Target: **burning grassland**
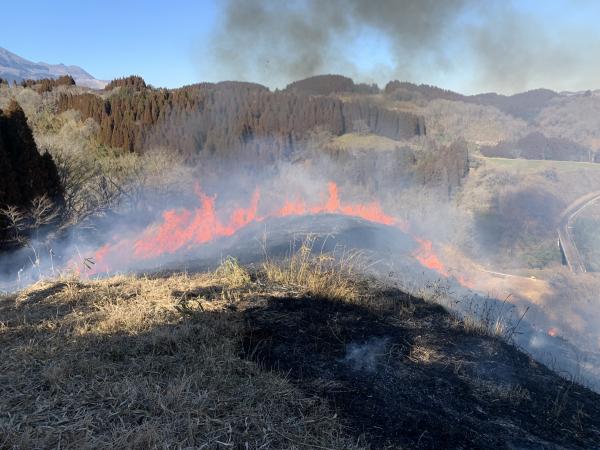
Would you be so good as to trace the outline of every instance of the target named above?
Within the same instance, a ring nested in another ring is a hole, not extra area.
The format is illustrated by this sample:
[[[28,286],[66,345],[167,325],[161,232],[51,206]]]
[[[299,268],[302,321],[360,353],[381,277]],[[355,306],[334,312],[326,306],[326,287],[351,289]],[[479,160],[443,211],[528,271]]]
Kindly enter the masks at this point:
[[[418,296],[423,287],[435,279],[448,285],[445,305],[468,315],[473,310],[483,310],[506,299],[517,307],[510,312],[517,320],[527,313],[520,327],[528,331],[515,337],[518,343],[540,361],[567,372],[597,389],[600,376],[600,358],[594,347],[581,348],[582,342],[597,342],[596,314],[589,314],[590,307],[584,306],[573,312],[569,304],[557,301],[561,293],[543,277],[536,279],[504,273],[492,265],[491,271],[469,252],[469,220],[456,212],[456,206],[433,199],[430,190],[389,191],[386,196],[315,168],[314,164],[284,164],[261,176],[242,177],[234,171],[220,183],[211,178],[196,177],[176,171],[177,189],[167,180],[168,188],[127,190],[119,207],[105,210],[102,217],[69,230],[64,241],[56,239],[45,248],[34,240],[28,247],[7,255],[0,262],[0,272],[6,272],[0,283],[0,290],[11,291],[65,271],[91,278],[110,276],[118,273],[195,272],[212,268],[225,255],[233,255],[244,263],[260,263],[265,257],[276,260],[297,246],[289,241],[309,235],[318,236],[312,254],[325,250],[335,254],[334,260],[357,251],[369,254],[369,263],[348,275],[352,278],[367,273],[394,283],[401,289]],[[276,263],[271,269],[274,279],[289,285],[318,285],[327,274],[327,263],[321,267],[323,273],[295,271],[280,272]],[[168,159],[160,153],[154,156],[157,178],[164,177]],[[330,289],[328,296],[351,298],[343,283]],[[127,202],[139,197],[141,206]],[[569,345],[563,345],[563,337],[569,338]]]
[[[448,222],[443,220],[424,231],[418,218],[409,222],[400,211],[343,188],[332,182],[314,182],[310,189],[303,183],[289,183],[277,191],[264,184],[255,189],[219,194],[204,192],[197,184],[193,194],[169,209],[150,216],[124,216],[135,221],[121,220],[98,228],[105,231],[94,238],[97,245],[84,241],[81,246],[66,245],[59,256],[49,249],[49,258],[32,246],[33,256],[23,249],[25,264],[32,264],[29,271],[19,270],[16,256],[11,255],[2,262],[14,273],[17,283],[0,284],[0,290],[15,290],[36,280],[71,272],[82,278],[106,277],[117,273],[200,272],[213,268],[224,255],[232,255],[245,264],[260,263],[265,257],[275,263],[267,267],[274,281],[289,285],[320,286],[330,274],[331,265],[358,254],[367,257],[335,284],[329,283],[328,297],[352,298],[344,280],[369,274],[416,296],[428,296],[427,286],[439,283],[447,287],[433,295],[439,302],[465,317],[466,323],[472,323],[470,315],[480,322],[483,316],[502,334],[520,322],[520,332],[510,336],[538,360],[581,381],[597,390],[600,385],[600,357],[594,347],[598,334],[594,319],[585,306],[576,310],[566,303],[556,301],[561,292],[542,277],[538,279],[491,271],[436,234]],[[279,260],[302,246],[302,239],[312,235],[313,246],[304,256],[292,255],[289,260],[290,270],[280,271]],[[322,264],[310,270],[303,270],[306,259],[320,254]]]
[[[282,218],[315,217],[315,221],[326,215],[357,219],[370,223],[393,228],[414,242],[409,253],[424,269],[431,270],[446,278],[450,276],[445,265],[437,255],[433,242],[416,234],[407,221],[387,213],[377,201],[360,202],[344,200],[335,182],[328,182],[324,190],[307,199],[300,192],[271,195],[268,201],[261,201],[261,190],[256,188],[249,198],[246,205],[232,204],[218,205],[216,196],[207,195],[197,184],[195,190],[197,205],[193,207],[169,209],[163,212],[160,219],[134,234],[126,237],[116,234],[94,252],[90,261],[94,267],[87,271],[88,275],[134,269],[141,264],[158,264],[163,258],[207,249],[207,245],[224,238],[229,238],[248,228]],[[469,282],[460,275],[457,280],[468,288]],[[77,259],[70,262],[72,267],[77,264]]]
[[[340,263],[323,255],[314,258],[300,251],[293,259],[245,268],[228,258],[215,272],[147,278],[120,277],[88,282],[71,279],[43,283],[0,299],[0,447],[134,447],[351,448],[434,448],[442,442],[448,447],[549,447],[590,448],[600,440],[599,395],[563,379],[488,332],[474,329],[439,306],[352,273],[353,260]]]
[[[403,230],[408,230],[408,224],[385,213],[377,202],[359,203],[341,202],[337,185],[331,181],[327,186],[326,194],[307,201],[299,193],[286,195],[279,205],[260,205],[261,193],[258,189],[254,191],[246,206],[234,206],[230,208],[217,208],[216,197],[205,194],[198,185],[195,189],[198,203],[195,208],[170,209],[163,212],[161,221],[148,227],[138,236],[133,238],[117,239],[112,243],[107,243],[94,253],[94,259],[100,271],[109,271],[141,261],[158,258],[164,255],[192,249],[220,238],[231,236],[250,224],[263,222],[272,218],[327,214],[336,214],[364,219],[371,222],[398,227]]]

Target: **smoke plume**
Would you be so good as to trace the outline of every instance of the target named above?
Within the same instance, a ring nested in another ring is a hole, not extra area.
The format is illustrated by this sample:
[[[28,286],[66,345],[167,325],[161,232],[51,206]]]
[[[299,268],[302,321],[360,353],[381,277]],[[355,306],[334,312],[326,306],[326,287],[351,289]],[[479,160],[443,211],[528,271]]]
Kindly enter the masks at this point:
[[[589,89],[595,86],[596,61],[586,49],[599,39],[594,34],[568,28],[568,23],[547,24],[538,10],[530,11],[507,2],[466,0],[450,0],[443,2],[431,0],[383,0],[375,2],[363,0],[333,0],[326,2],[303,0],[293,3],[270,0],[250,0],[243,2],[228,1],[225,6],[221,22],[207,47],[210,54],[202,67],[202,77],[253,80],[278,88],[297,79],[317,74],[337,72],[352,76],[360,80],[383,83],[394,78],[412,81],[438,84],[467,92],[490,90],[510,93],[530,88],[545,87],[561,90]],[[572,6],[585,9],[586,1]]]

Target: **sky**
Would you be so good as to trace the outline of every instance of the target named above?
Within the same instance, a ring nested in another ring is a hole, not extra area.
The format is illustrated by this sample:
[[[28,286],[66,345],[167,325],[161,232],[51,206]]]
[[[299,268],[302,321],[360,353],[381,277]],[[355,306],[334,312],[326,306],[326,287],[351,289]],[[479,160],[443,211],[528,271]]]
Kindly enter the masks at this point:
[[[3,1],[0,10],[0,46],[29,60],[78,65],[99,79],[109,80],[116,77],[138,74],[155,86],[175,87],[200,81],[201,72],[197,58],[198,48],[207,40],[216,19],[218,2],[209,1],[101,0],[78,1],[66,0],[45,1],[28,0],[27,5],[16,1]]]
[[[113,1],[29,0],[26,7],[14,0],[1,5],[0,46],[29,60],[79,65],[98,79],[107,80],[136,73],[154,86],[175,87],[198,82],[232,79],[259,82],[273,88],[282,87],[293,80],[320,73],[343,73],[361,82],[375,82],[382,86],[392,78],[430,84],[466,93],[489,91],[509,93],[540,87],[562,90],[600,89],[600,61],[595,54],[600,42],[600,2],[581,0],[385,0],[291,0]]]

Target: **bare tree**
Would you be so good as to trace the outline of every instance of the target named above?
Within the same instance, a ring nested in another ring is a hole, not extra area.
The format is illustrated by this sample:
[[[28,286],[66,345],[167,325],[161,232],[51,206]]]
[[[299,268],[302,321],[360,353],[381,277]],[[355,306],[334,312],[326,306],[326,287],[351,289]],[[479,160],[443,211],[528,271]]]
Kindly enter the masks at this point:
[[[21,244],[26,242],[26,233],[28,226],[27,214],[19,208],[12,206],[8,206],[5,208],[0,209],[0,225],[3,221],[5,223],[4,228],[7,232],[8,236],[8,241],[15,244]]]
[[[60,211],[56,204],[46,195],[44,195],[37,197],[33,200],[29,209],[30,227],[36,229],[46,225],[49,225],[56,222],[60,215]]]

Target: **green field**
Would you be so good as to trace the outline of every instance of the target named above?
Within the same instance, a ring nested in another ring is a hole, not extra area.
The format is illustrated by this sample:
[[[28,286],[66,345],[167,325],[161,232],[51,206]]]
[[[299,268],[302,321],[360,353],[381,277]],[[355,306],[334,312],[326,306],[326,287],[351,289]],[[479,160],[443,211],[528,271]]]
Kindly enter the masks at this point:
[[[484,162],[488,167],[502,169],[510,169],[525,172],[535,172],[548,169],[573,171],[578,170],[585,169],[600,170],[600,164],[597,163],[570,161],[538,160],[516,159],[492,157],[476,156],[474,160]]]
[[[366,150],[387,151],[396,149],[402,147],[402,143],[389,138],[372,134],[347,133],[333,139],[330,145],[335,148],[347,150],[353,150],[355,149]]]

